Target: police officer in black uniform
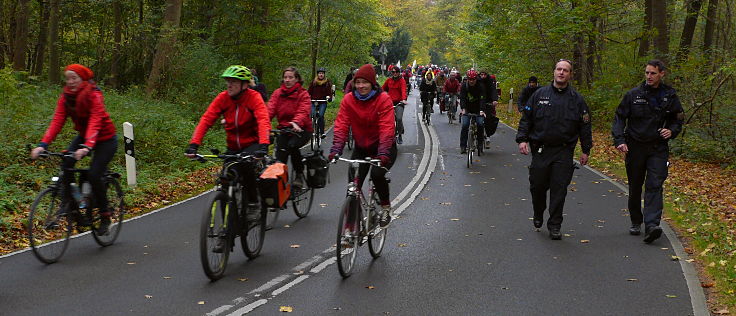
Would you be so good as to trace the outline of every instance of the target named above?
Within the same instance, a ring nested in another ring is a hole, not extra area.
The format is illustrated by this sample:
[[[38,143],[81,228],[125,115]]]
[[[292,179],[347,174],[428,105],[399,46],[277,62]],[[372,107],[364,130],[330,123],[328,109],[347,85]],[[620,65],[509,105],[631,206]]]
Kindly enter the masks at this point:
[[[661,82],[665,72],[665,64],[659,60],[652,60],[647,63],[645,70],[646,80],[639,86],[632,89],[626,93],[616,111],[612,129],[614,145],[618,150],[626,154],[625,162],[629,186],[628,206],[632,225],[629,230],[631,235],[640,235],[642,221],[645,225],[645,235],[644,242],[650,243],[662,235],[660,224],[663,208],[662,186],[668,175],[667,163],[669,154],[668,141],[676,137],[682,129],[684,112],[675,90]],[[641,208],[642,184],[645,188],[643,214]]]
[[[549,217],[547,225],[551,239],[556,240],[562,239],[560,230],[563,219],[563,208],[568,186],[572,178],[574,168],[573,155],[578,139],[580,139],[582,150],[580,161],[582,165],[587,164],[592,145],[591,121],[588,107],[581,95],[569,85],[573,68],[572,63],[567,60],[561,60],[556,63],[554,71],[554,82],[550,85],[539,88],[531,97],[525,106],[520,120],[516,139],[521,153],[525,155],[532,153],[532,160],[529,169],[530,188],[534,213],[533,223],[536,228],[542,228],[544,211],[547,206],[546,195],[550,190]]]

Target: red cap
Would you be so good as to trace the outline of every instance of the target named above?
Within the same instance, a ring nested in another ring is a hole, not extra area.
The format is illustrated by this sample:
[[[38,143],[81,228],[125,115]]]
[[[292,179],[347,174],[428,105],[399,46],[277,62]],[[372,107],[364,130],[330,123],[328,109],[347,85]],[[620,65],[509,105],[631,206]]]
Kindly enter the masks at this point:
[[[366,65],[361,66],[357,72],[354,77],[354,79],[360,78],[364,79],[368,81],[373,85],[377,85],[375,69],[374,69],[373,65],[369,64],[364,64]]]
[[[64,71],[72,71],[79,75],[82,80],[87,81],[93,78],[94,74],[92,70],[80,64],[71,64],[66,67]]]

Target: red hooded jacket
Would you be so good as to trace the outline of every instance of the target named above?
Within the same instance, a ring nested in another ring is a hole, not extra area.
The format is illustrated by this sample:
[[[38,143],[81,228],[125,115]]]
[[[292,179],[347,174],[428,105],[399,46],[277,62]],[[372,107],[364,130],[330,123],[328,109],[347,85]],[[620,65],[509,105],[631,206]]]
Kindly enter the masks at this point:
[[[388,93],[390,97],[393,102],[399,102],[397,101],[407,100],[407,96],[406,92],[407,88],[406,84],[407,84],[403,77],[399,77],[398,79],[394,79],[394,77],[387,78],[382,87],[382,89]]]
[[[355,142],[355,146],[370,152],[374,152],[378,155],[383,155],[390,156],[390,150],[393,145],[395,130],[395,121],[393,104],[391,99],[388,94],[379,92],[379,94],[368,100],[364,101],[359,100],[351,93],[345,96],[342,101],[334,125],[334,138],[331,152],[341,154],[348,137],[348,129],[352,128],[353,137]]]
[[[444,91],[447,93],[459,93],[460,91],[460,84],[458,80],[453,77],[450,77],[452,78],[446,80],[444,86]]]
[[[313,132],[313,129],[310,117],[311,107],[311,98],[308,92],[299,85],[292,93],[285,95],[283,85],[274,91],[268,103],[269,122],[275,116],[278,121],[278,128],[286,128],[291,127],[291,122],[294,122],[307,132]]]
[[[104,141],[110,139],[116,135],[116,130],[114,125],[105,109],[103,96],[101,91],[93,84],[85,82],[79,89],[74,107],[67,107],[65,93],[59,97],[53,118],[41,142],[47,145],[52,143],[64,125],[67,117],[71,117],[75,130],[83,137],[85,141],[84,145],[90,148],[94,148],[95,144],[99,141]]]
[[[201,118],[191,138],[190,143],[201,145],[202,140],[207,131],[217,120],[222,115],[225,119],[225,126],[227,146],[229,150],[242,150],[255,143],[264,144],[269,144],[270,124],[268,118],[268,112],[261,96],[260,93],[252,89],[246,89],[237,100],[233,100],[226,91],[221,92],[211,103]]]

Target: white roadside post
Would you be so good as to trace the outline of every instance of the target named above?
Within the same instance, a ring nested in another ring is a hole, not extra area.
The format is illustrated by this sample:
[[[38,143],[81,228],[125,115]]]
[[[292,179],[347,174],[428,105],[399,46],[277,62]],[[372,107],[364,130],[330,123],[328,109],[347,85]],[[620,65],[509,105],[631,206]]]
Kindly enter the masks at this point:
[[[513,108],[513,101],[514,97],[513,96],[514,92],[514,88],[510,88],[510,92],[509,90],[510,95],[508,107],[508,112],[511,113]]]
[[[135,187],[137,183],[136,164],[134,144],[134,138],[133,125],[128,122],[124,122],[123,126],[124,134],[124,142],[125,154],[126,166],[127,182],[130,187]]]

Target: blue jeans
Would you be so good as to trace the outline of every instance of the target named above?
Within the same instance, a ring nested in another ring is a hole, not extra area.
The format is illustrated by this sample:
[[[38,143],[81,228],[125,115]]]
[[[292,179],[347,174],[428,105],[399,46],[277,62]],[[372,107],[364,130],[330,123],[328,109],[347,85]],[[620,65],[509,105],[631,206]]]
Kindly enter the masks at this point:
[[[327,102],[312,102],[311,113],[311,118],[314,118],[316,114],[318,118],[317,126],[315,127],[315,131],[319,133],[320,134],[324,134],[324,117],[327,106]]]
[[[461,148],[467,148],[468,132],[470,124],[470,117],[466,115],[461,116],[461,121],[462,127],[460,137]],[[482,142],[484,138],[483,133],[484,127],[483,129],[484,120],[484,116],[476,115],[477,134],[477,138],[478,144],[482,145]]]

